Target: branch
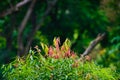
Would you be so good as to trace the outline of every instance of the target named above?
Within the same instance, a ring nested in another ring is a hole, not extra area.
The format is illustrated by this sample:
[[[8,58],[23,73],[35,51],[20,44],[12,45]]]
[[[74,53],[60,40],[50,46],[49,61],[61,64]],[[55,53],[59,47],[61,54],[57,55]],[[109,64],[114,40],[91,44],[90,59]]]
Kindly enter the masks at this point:
[[[33,8],[35,4],[36,0],[33,0],[24,18],[18,30],[18,40],[17,38],[18,44],[18,55],[21,56],[21,54],[25,53],[24,52],[24,48],[22,38],[22,34],[25,27],[28,21],[33,10]]]
[[[105,33],[101,34],[98,34],[98,35],[95,40],[91,41],[91,42],[88,47],[85,51],[81,56],[81,58],[89,54],[100,41],[104,38],[105,34]]]
[[[25,52],[28,52],[30,46],[32,41],[35,34],[39,29],[41,27],[44,20],[48,15],[52,9],[55,4],[56,4],[57,0],[55,0],[51,1],[48,5],[48,6],[46,10],[41,18],[40,22],[39,23],[32,32],[32,33],[29,39],[28,38],[28,43],[27,43]]]
[[[0,17],[3,17],[13,13],[13,12],[18,11],[19,8],[31,1],[32,0],[24,0],[22,1],[17,4],[15,5],[17,6],[12,6],[12,7],[4,11],[0,14]]]

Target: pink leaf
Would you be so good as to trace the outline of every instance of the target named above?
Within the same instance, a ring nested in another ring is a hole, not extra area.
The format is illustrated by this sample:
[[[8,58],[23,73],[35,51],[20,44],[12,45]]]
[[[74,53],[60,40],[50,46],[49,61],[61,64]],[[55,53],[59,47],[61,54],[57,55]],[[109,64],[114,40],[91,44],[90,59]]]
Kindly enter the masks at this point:
[[[48,51],[48,55],[51,57],[52,57],[54,52],[52,46],[50,46]]]

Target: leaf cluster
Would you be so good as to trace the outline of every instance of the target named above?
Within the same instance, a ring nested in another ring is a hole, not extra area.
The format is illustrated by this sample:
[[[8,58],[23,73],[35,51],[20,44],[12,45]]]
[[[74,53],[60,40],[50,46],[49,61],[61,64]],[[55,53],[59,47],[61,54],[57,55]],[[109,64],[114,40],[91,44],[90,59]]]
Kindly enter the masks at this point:
[[[4,65],[2,66],[3,72],[3,77],[8,80],[24,80],[22,79],[29,80],[74,80],[94,80],[116,80],[115,70],[114,70],[110,68],[104,68],[98,65],[93,62],[87,62],[87,61],[83,63],[84,62],[80,61],[78,56],[76,54],[77,58],[74,58],[70,56],[64,57],[57,52],[67,51],[65,47],[63,50],[59,51],[56,50],[63,48],[58,48],[59,38],[55,38],[54,41],[54,46],[51,47],[54,49],[52,55],[49,53],[49,49],[47,45],[42,44],[44,50],[45,50],[47,57],[42,55],[41,54],[41,50],[36,47],[35,46],[36,50],[35,51],[31,50],[29,51],[29,55],[25,58],[21,58],[17,57],[14,61],[6,65]],[[66,40],[64,44],[62,45],[66,46],[64,45],[68,46],[67,48],[70,49],[69,40]],[[59,58],[53,57],[59,54]],[[66,54],[65,52],[64,54]]]

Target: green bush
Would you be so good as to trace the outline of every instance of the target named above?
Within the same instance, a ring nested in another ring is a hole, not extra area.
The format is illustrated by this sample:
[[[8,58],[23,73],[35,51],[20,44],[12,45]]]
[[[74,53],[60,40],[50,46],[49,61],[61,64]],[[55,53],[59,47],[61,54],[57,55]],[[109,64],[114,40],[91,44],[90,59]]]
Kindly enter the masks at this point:
[[[91,61],[92,62],[86,61],[81,61],[79,57],[72,51],[70,49],[70,42],[68,39],[64,42],[62,46],[59,46],[60,41],[59,38],[55,38],[54,41],[54,46],[48,46],[41,43],[43,50],[45,54],[44,56],[40,54],[42,53],[38,46],[35,47],[36,50],[30,50],[29,53],[26,58],[21,58],[17,57],[14,61],[6,65],[3,65],[2,67],[3,71],[3,75],[4,79],[11,80],[47,80],[114,80],[118,79],[116,77],[115,70],[111,68],[104,68],[98,65]]]

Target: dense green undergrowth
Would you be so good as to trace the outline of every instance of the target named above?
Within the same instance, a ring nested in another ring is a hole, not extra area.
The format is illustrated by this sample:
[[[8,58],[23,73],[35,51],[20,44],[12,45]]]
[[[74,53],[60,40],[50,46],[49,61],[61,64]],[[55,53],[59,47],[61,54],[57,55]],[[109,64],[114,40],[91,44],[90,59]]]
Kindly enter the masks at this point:
[[[71,45],[69,40],[67,38],[66,40],[61,47],[60,45],[59,47],[60,42],[59,38],[55,38],[54,41],[54,45],[49,47],[46,45],[42,43],[41,43],[43,50],[42,52],[38,47],[37,45],[35,48],[37,50],[30,50],[29,53],[26,58],[21,58],[17,57],[14,61],[6,65],[4,65],[2,66],[3,72],[3,76],[5,80],[41,80],[116,80],[117,78],[117,76],[114,68],[103,68],[103,67],[96,64],[92,61],[86,61],[86,58],[84,61],[79,58],[74,52],[70,50],[70,45]],[[45,54],[44,56],[40,53],[44,52]]]

